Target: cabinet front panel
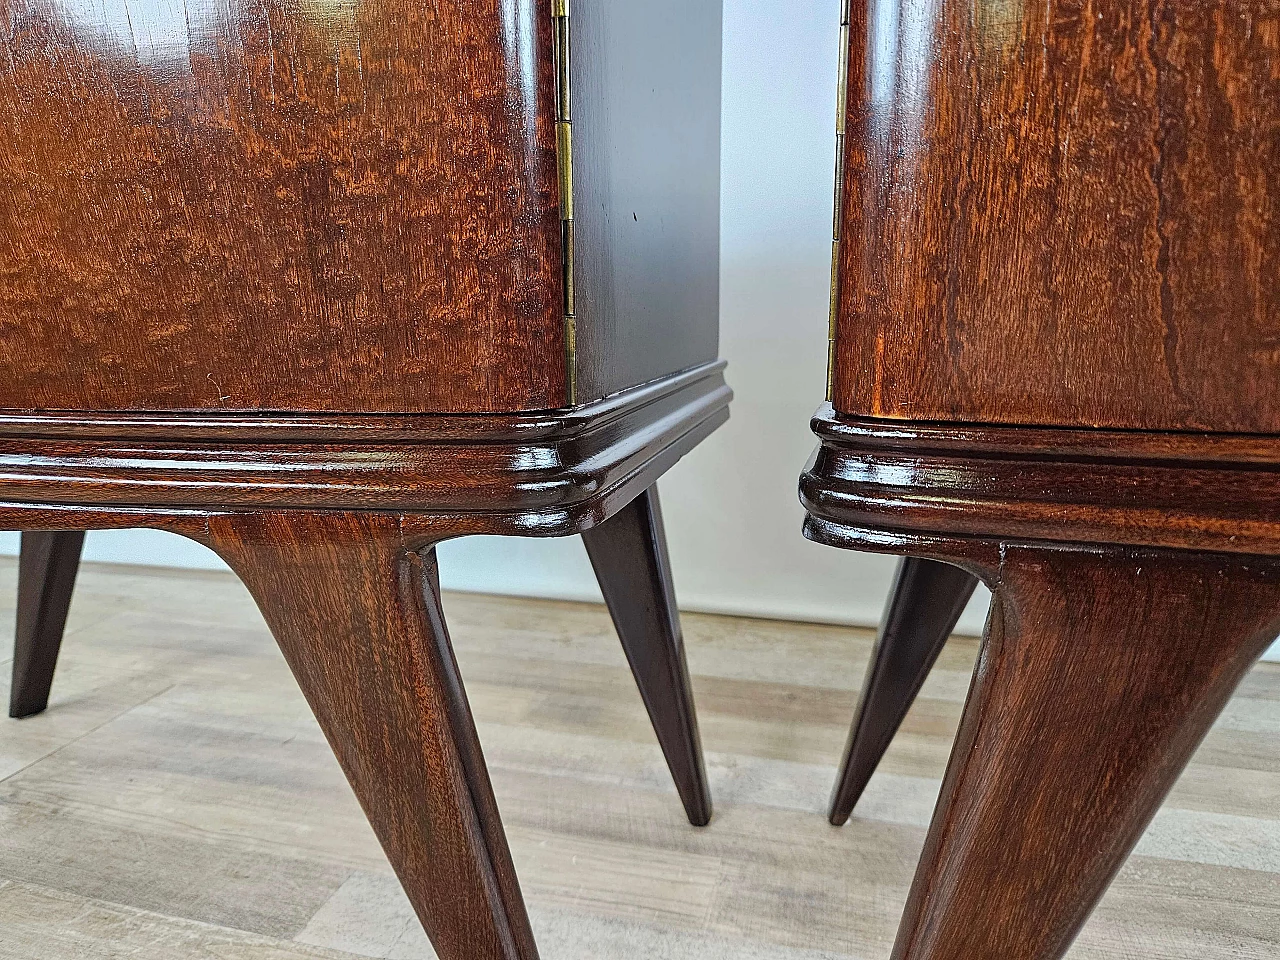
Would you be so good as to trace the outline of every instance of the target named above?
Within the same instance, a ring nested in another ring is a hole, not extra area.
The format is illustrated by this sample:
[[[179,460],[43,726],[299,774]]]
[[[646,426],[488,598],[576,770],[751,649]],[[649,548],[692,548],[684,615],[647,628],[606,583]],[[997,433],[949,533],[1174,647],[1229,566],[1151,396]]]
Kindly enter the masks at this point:
[[[833,404],[843,413],[909,419],[1280,433],[1280,4],[1274,0],[1055,0],[1038,2],[852,0],[840,242]]]
[[[561,406],[565,397],[563,299],[555,137],[552,0],[0,0],[0,408],[330,410],[390,412],[515,410]]]

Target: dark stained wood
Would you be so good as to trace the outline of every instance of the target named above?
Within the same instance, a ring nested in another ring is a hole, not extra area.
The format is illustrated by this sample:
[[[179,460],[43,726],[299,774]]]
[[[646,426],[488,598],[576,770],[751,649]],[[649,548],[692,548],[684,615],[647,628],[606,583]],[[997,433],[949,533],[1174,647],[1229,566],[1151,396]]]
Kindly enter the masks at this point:
[[[0,290],[0,409],[318,411],[341,413],[496,412],[552,409],[588,401],[716,359],[718,323],[720,20],[719,0],[637,7],[590,0],[573,5],[571,40],[578,350],[569,358],[558,158],[554,1],[445,0],[425,7],[397,0],[362,0],[321,13],[282,3],[198,2],[135,11],[120,0],[96,6],[3,0],[0,70]]]
[[[644,3],[621,3],[614,0],[571,0],[571,65],[577,338],[577,399],[602,396],[717,357],[719,298],[721,0],[648,0]]]
[[[49,530],[149,527],[180,533],[214,548],[250,586],[311,703],[442,960],[530,960],[537,956],[440,611],[433,544],[472,533],[563,537],[607,523],[728,416],[722,364],[709,364],[569,411],[478,416],[231,415],[215,413],[33,412],[0,418],[0,529]],[[655,671],[643,675],[650,702],[681,703],[689,690],[662,692],[658,685],[688,679]],[[657,577],[669,575],[658,559],[659,528],[651,525],[641,564]],[[627,644],[638,650],[640,620],[629,613],[622,630]],[[672,598],[670,581],[649,586],[653,598]],[[630,515],[657,524],[658,516],[642,503]],[[656,627],[652,636],[664,644],[678,637]],[[632,540],[625,520],[614,540]],[[680,747],[700,758],[697,739]]]
[[[1244,672],[1280,632],[1280,501],[1272,481],[1280,466],[1280,450],[1258,438],[1178,437],[1105,431],[1048,431],[1014,427],[956,428],[833,417],[828,407],[814,419],[822,444],[801,481],[807,537],[838,546],[920,556],[954,564],[991,585],[995,598],[973,688],[894,953],[895,960],[973,960],[994,956],[1059,960]],[[1185,507],[1151,493],[1181,488]],[[921,621],[928,613],[917,606],[903,615]],[[1221,553],[1197,549],[1218,543]]]
[[[834,406],[844,414],[914,420],[1280,433],[1280,283],[1280,37],[1275,0],[1056,0],[1035,4],[972,4],[964,0],[928,4],[852,3],[845,144]]]
[[[84,540],[84,532],[74,531],[23,532],[20,553],[17,616],[9,709],[10,718],[22,718],[42,712],[47,706]]]
[[[396,517],[366,513],[294,514],[224,517],[210,520],[206,541],[238,573],[257,601],[391,861],[441,960],[535,960],[537,953],[473,723],[441,613],[432,545],[407,541]]]
[[[1177,551],[1071,550],[1034,546],[1008,546],[986,576],[996,591],[977,671],[938,806],[893,952],[894,960],[975,960],[994,957],[1059,960],[1242,677],[1280,631],[1280,562]]]
[[[565,536],[603,518],[601,502],[620,508],[727,418],[730,392],[723,382],[723,364],[711,364],[567,413],[461,417],[328,418],[319,416],[257,419],[157,415],[103,420],[92,416],[31,415],[0,420],[0,436],[11,433],[0,446],[0,490],[6,498],[39,502],[224,508],[254,506],[390,509],[471,517],[478,532]],[[510,522],[494,530],[495,515]]]
[[[390,411],[514,410],[563,406],[565,396],[561,259],[555,146],[551,0],[513,5],[493,0],[445,0],[425,6],[400,0],[365,0],[320,11],[281,3],[195,2],[126,10],[123,0],[92,6],[5,0],[0,19],[6,26],[0,63],[0,268],[0,406],[19,408],[139,409],[194,408]]]
[[[821,541],[825,522],[830,521],[830,541],[844,546],[894,544],[909,552],[933,536],[1108,543],[1280,555],[1280,437],[1238,437],[1204,434],[1167,434],[1093,430],[1032,430],[1013,426],[965,427],[899,423],[835,416],[828,405],[819,410],[812,423],[822,443],[801,480],[801,494],[812,519],[810,534]]]
[[[622,644],[690,822],[698,827],[711,820],[712,807],[685,653],[657,489],[652,485],[607,522],[583,532],[583,539]]]
[[[932,5],[847,3],[849,53],[837,227],[832,401],[812,421],[821,444],[801,479],[806,535],[819,542],[951,562],[991,585],[996,595],[973,688],[893,955],[896,960],[1059,960],[1245,670],[1280,631],[1280,112],[1280,8],[1271,0],[1061,0],[1011,6],[944,0]],[[903,603],[901,632],[926,633],[931,610]]]
[[[900,562],[875,643],[829,809],[829,821],[838,827],[847,821],[979,582],[970,572],[938,561],[907,557]]]
[[[440,611],[433,544],[470,533],[562,537],[605,524],[726,418],[730,394],[716,359],[720,12],[712,0],[634,10],[583,0],[581,31],[568,30],[582,112],[571,140],[580,161],[577,256],[566,264],[561,176],[571,156],[558,147],[559,65],[562,1],[358,0],[338,6],[210,0],[127,9],[124,1],[0,0],[0,526],[36,531],[142,526],[176,531],[217,549],[253,591],[443,960],[535,960],[535,948]],[[656,506],[647,497],[595,540],[612,606],[694,820],[710,815],[686,674],[674,670],[681,647]],[[632,543],[652,584],[619,584],[622,542]],[[584,283],[586,312],[568,323],[568,274]],[[646,588],[667,622],[635,605]],[[40,670],[51,674],[56,649],[46,644]]]

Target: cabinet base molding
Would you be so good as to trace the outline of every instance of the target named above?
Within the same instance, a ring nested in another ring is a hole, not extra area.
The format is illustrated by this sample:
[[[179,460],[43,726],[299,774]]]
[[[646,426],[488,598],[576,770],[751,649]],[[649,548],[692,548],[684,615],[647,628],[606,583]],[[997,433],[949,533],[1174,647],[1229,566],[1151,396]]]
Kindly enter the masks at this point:
[[[580,532],[630,500],[727,419],[731,392],[723,378],[724,362],[703,365],[574,409],[524,414],[325,415],[172,413],[131,415],[70,413],[0,414],[0,502],[53,504],[103,514],[102,507],[127,508],[131,516],[172,508],[363,509],[452,518],[452,526],[476,527],[470,532],[557,536]],[[115,526],[107,509],[101,523]]]
[[[722,364],[711,364],[572,410],[534,414],[401,417],[39,414],[0,416],[0,529],[24,530],[20,627],[11,715],[37,714],[48,700],[84,529],[146,527],[177,533],[207,545],[237,573],[253,595],[442,960],[535,960],[537,952],[442,610],[435,547],[444,540],[475,534],[538,536],[583,535],[647,711],[691,823],[708,823],[711,805],[655,483],[660,475],[729,416]]]
[[[913,697],[976,579],[991,587],[993,600],[968,701],[895,946],[893,960],[1060,960],[1241,679],[1280,632],[1280,441],[1268,438],[936,426],[838,418],[827,407],[814,420],[821,444],[800,482],[808,538],[836,546],[910,556],[883,624],[831,815],[845,817]],[[959,568],[950,578],[939,571],[941,563]]]

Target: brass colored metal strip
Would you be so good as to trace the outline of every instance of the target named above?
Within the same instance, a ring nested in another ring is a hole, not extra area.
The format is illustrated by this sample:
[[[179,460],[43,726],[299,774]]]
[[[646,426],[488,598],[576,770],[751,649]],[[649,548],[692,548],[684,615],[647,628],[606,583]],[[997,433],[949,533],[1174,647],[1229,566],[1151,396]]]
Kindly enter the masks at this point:
[[[557,97],[557,119],[567,121],[572,120],[570,73],[569,17],[565,14],[556,18],[555,43],[556,47]]]
[[[833,398],[835,365],[836,331],[840,283],[839,278],[840,248],[844,210],[845,132],[847,107],[851,30],[850,26],[851,0],[843,0],[838,77],[836,131],[836,155],[833,210],[833,237],[831,277],[827,379],[827,399],[829,403]]]
[[[567,403],[572,406],[577,402],[576,378],[577,372],[576,339],[576,306],[574,264],[575,260],[572,143],[572,102],[570,90],[570,31],[569,0],[553,0],[553,13],[555,18],[554,49],[556,76],[556,141],[560,205],[564,299],[564,332]]]
[[[562,220],[573,220],[573,201],[572,126],[568,121],[559,121],[557,125],[557,151],[559,172],[560,210]]]
[[[576,315],[576,309],[573,268],[575,248],[575,239],[574,220],[564,220],[561,225],[562,229],[562,243],[565,301],[565,315],[571,317]]]

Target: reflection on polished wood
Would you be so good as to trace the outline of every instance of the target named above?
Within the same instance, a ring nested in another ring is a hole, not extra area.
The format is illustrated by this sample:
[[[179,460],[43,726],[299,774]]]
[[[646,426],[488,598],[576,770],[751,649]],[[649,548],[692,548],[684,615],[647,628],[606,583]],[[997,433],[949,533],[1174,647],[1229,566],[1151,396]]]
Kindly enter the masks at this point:
[[[951,587],[922,598],[900,581],[877,660],[918,668],[941,633],[959,595],[978,576],[994,591],[978,669],[892,955],[897,960],[1060,960],[1234,687],[1280,629],[1280,70],[1280,7],[1272,0],[1051,0],[1042,4],[880,1],[845,5],[848,82],[841,109],[830,398],[812,422],[821,444],[800,482],[808,536],[825,543],[954,564]],[[851,743],[871,743],[911,698],[909,686],[881,697],[883,671],[873,670]],[[1163,945],[1123,945],[1116,954],[1163,957]],[[842,813],[861,778],[845,772]]]
[[[661,524],[627,525],[628,507],[727,417],[730,396],[718,359],[720,0],[660,0],[642,5],[552,0],[264,0],[0,0],[0,528],[71,538],[88,529],[144,527],[178,533],[210,546],[240,571],[259,600],[442,960],[532,960],[537,956],[436,595],[434,545],[472,534],[611,538],[616,516],[649,581],[633,577],[618,625],[638,664],[669,664],[678,634],[668,570],[643,561],[659,548]],[[667,669],[639,670],[646,697],[696,820],[710,815],[686,679]],[[45,704],[70,564],[48,565],[26,593],[59,601],[25,606],[15,709],[30,715]],[[271,877],[271,866],[245,863],[240,875]]]
[[[834,405],[840,413],[911,420],[1125,427],[1154,430],[1280,431],[1275,389],[1280,361],[1280,130],[1280,9],[1273,0],[1107,0],[1090,3],[912,3],[878,0],[852,3]]]
[[[3,361],[4,407],[134,408],[203,407],[381,410],[513,409],[562,406],[565,398],[559,220],[553,129],[552,17],[533,5],[481,0],[424,5],[391,0],[327,3],[45,3],[4,0],[0,93],[0,329],[11,346]]]
[[[557,118],[556,2],[356,0],[155,0],[0,0],[0,342],[0,408],[135,410],[196,409],[422,412],[539,410],[589,401],[715,358],[718,304],[720,3],[665,0],[638,8],[578,0],[570,35],[580,243],[562,250]],[[581,363],[567,349],[565,277],[579,274]]]
[[[689,829],[604,606],[445,593],[444,608],[541,950],[547,960],[687,958],[726,960],[873,960],[887,957],[965,697],[978,645],[963,637],[947,644],[848,825],[836,831],[823,820],[823,803],[874,638],[871,630],[686,614],[684,631],[718,814],[711,830]],[[177,960],[226,956],[298,960],[362,957],[432,960],[430,947],[317,724],[246,590],[228,574],[86,565],[82,570],[49,712],[28,720],[0,722],[0,960],[109,960],[123,953]],[[1263,663],[1250,672],[1068,955],[1069,960],[1272,960],[1280,951],[1280,683],[1280,667]],[[18,565],[0,557],[0,617],[12,618]]]

